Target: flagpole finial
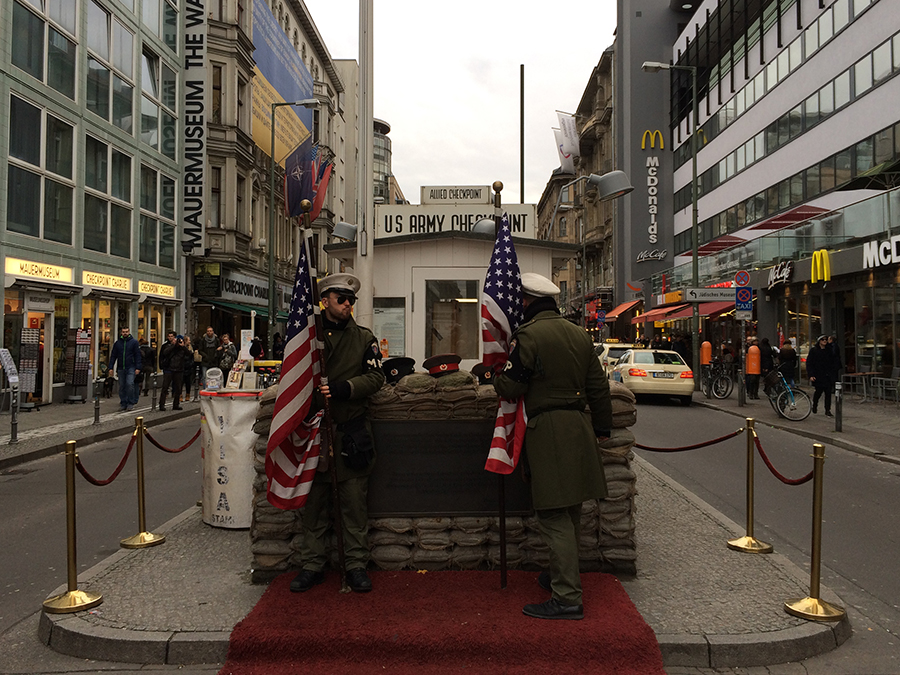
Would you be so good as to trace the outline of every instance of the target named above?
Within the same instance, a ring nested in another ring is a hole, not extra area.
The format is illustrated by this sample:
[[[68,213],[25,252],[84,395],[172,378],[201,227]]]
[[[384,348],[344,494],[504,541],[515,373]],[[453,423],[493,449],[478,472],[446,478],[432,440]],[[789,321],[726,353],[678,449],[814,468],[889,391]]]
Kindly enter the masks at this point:
[[[493,182],[492,187],[493,191],[497,193],[501,192],[503,188],[503,184],[500,180]]]
[[[312,207],[312,205],[311,201],[307,199],[303,199],[300,203],[301,208],[304,213],[310,211]]]

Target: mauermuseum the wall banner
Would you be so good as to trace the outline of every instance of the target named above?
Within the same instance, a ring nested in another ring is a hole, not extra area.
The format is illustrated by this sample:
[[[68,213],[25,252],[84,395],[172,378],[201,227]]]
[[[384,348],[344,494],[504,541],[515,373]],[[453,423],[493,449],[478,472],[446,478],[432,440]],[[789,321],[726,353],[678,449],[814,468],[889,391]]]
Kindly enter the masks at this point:
[[[255,144],[267,154],[272,156],[271,139],[272,104],[305,100],[313,98],[313,80],[309,71],[273,15],[266,2],[256,1],[253,5],[253,20],[254,68],[252,117],[252,137]],[[312,127],[312,110],[299,106],[284,105],[276,108],[275,160],[283,166],[286,157],[310,136]]]
[[[432,204],[376,205],[376,238],[383,238],[403,236],[422,236],[436,233],[456,231],[469,232],[480,219],[493,218],[494,212],[493,206],[486,204],[459,203],[454,205],[442,204]],[[508,214],[513,236],[535,239],[536,208],[534,204],[510,204],[502,206],[502,212]]]
[[[184,166],[182,186],[182,250],[188,251],[204,247],[204,234],[207,174],[206,150],[208,98],[207,93],[207,23],[206,0],[187,0],[185,4],[183,41],[184,61],[184,91],[183,126]]]

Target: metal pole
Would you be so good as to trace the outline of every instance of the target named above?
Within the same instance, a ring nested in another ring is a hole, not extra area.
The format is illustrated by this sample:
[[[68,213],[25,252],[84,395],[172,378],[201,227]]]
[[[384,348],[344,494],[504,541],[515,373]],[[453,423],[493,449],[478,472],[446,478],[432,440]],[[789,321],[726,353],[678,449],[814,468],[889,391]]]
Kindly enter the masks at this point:
[[[20,394],[18,386],[10,385],[11,393],[10,405],[11,419],[11,431],[9,443],[10,445],[18,443],[17,432],[19,407],[20,401]]]
[[[94,383],[94,418],[93,425],[100,425],[100,395],[101,383],[102,381],[98,379]]]
[[[520,64],[520,203],[525,204],[525,68],[524,64]]]
[[[506,531],[505,486],[505,478],[504,474],[498,474],[498,518],[500,545],[500,568],[501,578],[500,582],[501,588],[507,588],[507,563],[506,546],[507,542]],[[502,218],[501,193],[503,186],[502,181],[495,181],[492,186],[494,191],[494,207],[495,241],[498,237]]]
[[[835,432],[842,432],[842,408],[843,390],[842,383],[838,382],[835,385]]]
[[[809,597],[785,601],[784,608],[787,613],[806,619],[821,621],[837,621],[843,619],[846,613],[843,608],[824,601],[820,599],[820,582],[822,523],[823,485],[825,453],[823,445],[815,442],[813,455],[814,461],[814,478],[811,563],[810,570],[810,592]]]
[[[697,97],[697,66],[691,66],[692,86],[692,101],[693,123],[691,138],[692,166],[692,258],[692,268],[693,286],[699,289],[699,276],[698,253],[699,244],[698,223],[698,193],[697,158],[698,150],[697,137],[699,126],[699,115]],[[692,367],[696,367],[699,362],[700,328],[699,303],[692,303],[692,322],[693,344],[692,354],[693,362]],[[699,390],[699,379],[694,379],[695,390]]]
[[[746,536],[727,541],[727,545],[730,549],[750,553],[770,553],[774,550],[771,545],[755,539],[753,530],[754,524],[754,479],[755,419],[746,417],[746,444],[747,448],[746,507]]]
[[[267,243],[268,251],[268,289],[269,301],[268,305],[269,321],[268,341],[269,345],[268,353],[271,354],[274,348],[275,316],[275,273],[274,269],[275,251],[275,201],[274,197],[275,187],[275,164],[276,160],[275,143],[276,114],[278,103],[271,103],[271,131],[269,185],[269,222]]]
[[[45,611],[52,614],[69,613],[91,608],[102,603],[102,595],[77,590],[77,558],[76,513],[75,485],[76,441],[71,440],[66,443],[66,502],[67,512],[66,516],[67,534],[67,592],[44,600],[43,606]]]
[[[136,429],[132,434],[137,436],[136,441],[136,456],[137,466],[139,533],[120,542],[121,547],[129,549],[151,547],[162,543],[166,540],[164,535],[157,535],[147,531],[145,513],[145,492],[144,488],[145,480],[143,454],[143,440],[144,432],[143,417],[136,417]]]

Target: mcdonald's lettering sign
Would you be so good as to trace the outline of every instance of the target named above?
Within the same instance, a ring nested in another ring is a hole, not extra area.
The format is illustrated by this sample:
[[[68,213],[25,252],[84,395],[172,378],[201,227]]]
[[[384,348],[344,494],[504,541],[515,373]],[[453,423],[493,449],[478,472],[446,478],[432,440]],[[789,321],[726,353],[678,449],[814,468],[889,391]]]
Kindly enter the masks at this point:
[[[648,128],[643,134],[641,144],[641,148],[642,150],[646,149],[647,141],[649,137],[649,144],[651,149],[655,149],[655,142],[658,137],[659,143],[659,148],[664,150],[664,142],[662,133],[658,129],[651,131]]]
[[[882,241],[869,242],[863,245],[863,268],[868,269],[874,268],[883,265],[888,265],[894,263],[900,263],[900,235],[895,235],[886,240]]]
[[[811,268],[811,283],[815,283],[819,281],[826,282],[831,281],[831,272],[829,251],[821,248],[813,253]]]

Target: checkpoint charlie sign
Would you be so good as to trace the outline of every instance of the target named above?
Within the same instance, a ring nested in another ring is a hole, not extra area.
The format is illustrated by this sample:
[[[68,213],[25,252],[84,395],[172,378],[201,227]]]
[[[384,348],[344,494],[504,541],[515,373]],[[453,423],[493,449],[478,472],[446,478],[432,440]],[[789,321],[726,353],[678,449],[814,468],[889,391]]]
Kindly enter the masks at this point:
[[[490,186],[422,186],[420,203],[425,204],[448,204],[465,203],[488,204],[492,203],[492,192]]]
[[[480,219],[493,217],[493,207],[488,204],[458,203],[456,204],[392,204],[376,205],[376,238],[424,235],[445,232],[458,231],[469,232]],[[509,215],[512,234],[517,237],[535,239],[536,208],[534,204],[509,204],[502,207],[503,212]]]

